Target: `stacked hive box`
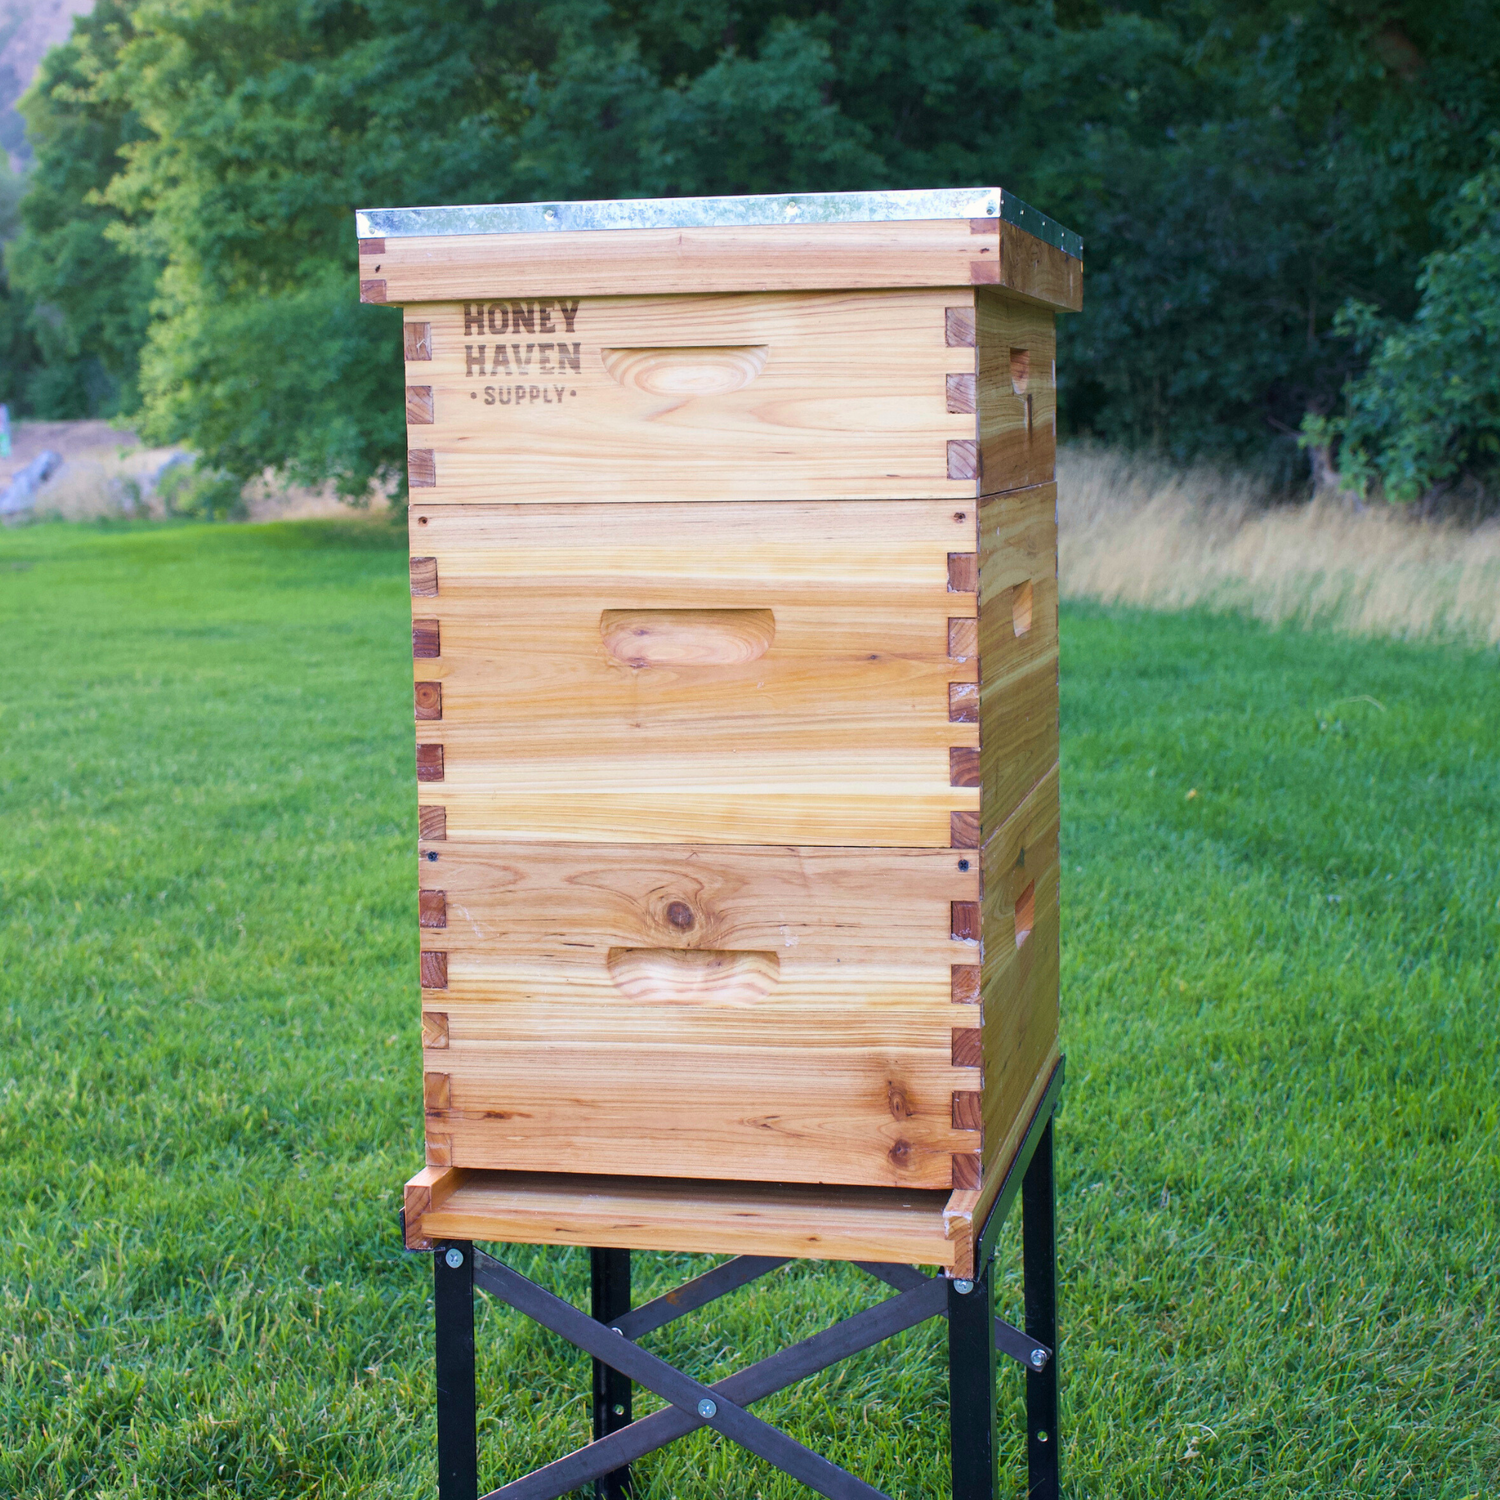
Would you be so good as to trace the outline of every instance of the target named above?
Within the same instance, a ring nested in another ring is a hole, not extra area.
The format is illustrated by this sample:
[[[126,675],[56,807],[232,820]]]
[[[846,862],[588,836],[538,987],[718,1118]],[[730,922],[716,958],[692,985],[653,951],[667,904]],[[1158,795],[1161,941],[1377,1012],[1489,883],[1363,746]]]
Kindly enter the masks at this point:
[[[957,1267],[1057,1061],[1058,850],[1054,309],[1079,305],[1077,242],[997,191],[370,212],[361,216],[362,298],[405,309],[427,1168],[408,1192],[410,1234],[477,1232],[437,1214],[519,1172],[752,1184],[816,1184],[798,1202],[925,1204],[953,1250],[920,1257]]]

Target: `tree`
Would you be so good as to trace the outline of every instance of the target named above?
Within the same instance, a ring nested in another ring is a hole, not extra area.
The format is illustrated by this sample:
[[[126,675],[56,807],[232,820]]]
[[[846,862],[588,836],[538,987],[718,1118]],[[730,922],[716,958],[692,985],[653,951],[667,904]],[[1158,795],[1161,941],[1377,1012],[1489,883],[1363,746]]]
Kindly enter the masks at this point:
[[[0,402],[9,405],[13,413],[25,410],[24,387],[26,373],[37,365],[38,353],[28,325],[30,308],[25,296],[11,284],[8,273],[9,247],[19,223],[19,208],[24,184],[22,179],[11,171],[8,156],[0,150],[0,324]]]
[[[1375,480],[1394,501],[1437,500],[1460,479],[1491,480],[1500,464],[1500,249],[1500,166],[1497,162],[1464,183],[1454,212],[1451,247],[1427,256],[1417,283],[1421,301],[1410,321],[1385,319],[1370,305],[1352,302],[1341,313],[1338,327],[1373,355],[1367,370],[1348,385],[1346,415],[1307,424],[1313,441],[1341,440],[1340,467],[1344,480],[1364,494]]]
[[[1089,235],[1086,315],[1066,322],[1059,366],[1075,381],[1064,411],[1074,421],[1116,441],[1154,441],[1180,457],[1215,450],[1265,462],[1289,477],[1303,418],[1332,412],[1347,381],[1362,370],[1368,351],[1344,338],[1335,315],[1351,299],[1400,317],[1414,310],[1419,265],[1440,243],[1442,221],[1462,183],[1486,157],[1485,132],[1500,111],[1500,15],[1489,5],[1450,2],[1364,6],[1285,4],[1216,8],[1197,30],[1178,33],[1219,104],[1196,119],[1181,111],[1146,152],[1104,140],[1090,148],[1099,162],[1082,192],[1058,196]]]
[[[24,379],[28,407],[51,417],[111,416],[138,407],[137,370],[159,266],[152,257],[131,255],[111,236],[122,217],[101,196],[122,165],[120,149],[143,134],[116,72],[120,49],[134,33],[125,0],[98,0],[92,12],[76,19],[71,40],[46,54],[38,78],[21,103],[35,157],[21,209],[21,227],[5,258],[14,285],[28,300],[27,326],[38,356]]]
[[[145,128],[107,198],[137,223],[130,242],[166,265],[142,362],[143,430],[158,441],[195,444],[211,463],[245,476],[269,464],[306,483],[332,477],[352,496],[373,482],[402,482],[404,452],[396,320],[391,311],[354,306],[352,208],[370,204],[965,184],[997,179],[1042,199],[1090,161],[1065,159],[1081,118],[1122,150],[1153,140],[1172,111],[1206,104],[1171,27],[1127,15],[1067,34],[1046,4],[862,3],[830,8],[769,3],[555,0],[527,9],[451,0],[414,10],[382,0],[326,0],[314,6],[272,0],[149,0],[134,13],[136,36],[120,51],[119,78]],[[1127,83],[1137,75],[1152,81],[1146,103]],[[1029,106],[1038,92],[1054,107]]]

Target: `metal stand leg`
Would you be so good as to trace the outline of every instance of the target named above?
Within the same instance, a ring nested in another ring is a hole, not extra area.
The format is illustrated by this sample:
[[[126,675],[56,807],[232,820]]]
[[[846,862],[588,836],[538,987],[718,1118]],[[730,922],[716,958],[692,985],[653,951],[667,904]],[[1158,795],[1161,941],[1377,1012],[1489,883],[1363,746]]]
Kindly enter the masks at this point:
[[[595,1248],[591,1250],[592,1315],[596,1321],[612,1323],[631,1310],[631,1266],[629,1250]],[[593,1362],[593,1433],[595,1442],[632,1423],[632,1381],[597,1358]],[[627,1464],[599,1478],[595,1484],[595,1500],[628,1500],[632,1492],[630,1469]]]
[[[474,1250],[468,1242],[439,1243],[434,1249],[434,1278],[439,1500],[478,1500],[474,1309]]]
[[[994,1500],[997,1494],[996,1351],[992,1264],[986,1261],[976,1282],[949,1281],[948,1294],[951,1470],[953,1500]]]
[[[1022,1191],[1025,1322],[1026,1333],[1055,1352],[1040,1372],[1028,1369],[1026,1379],[1028,1486],[1029,1500],[1060,1500],[1060,1444],[1058,1432],[1058,1371],[1056,1325],[1055,1193],[1053,1167],[1053,1123],[1049,1119],[1023,1180]]]

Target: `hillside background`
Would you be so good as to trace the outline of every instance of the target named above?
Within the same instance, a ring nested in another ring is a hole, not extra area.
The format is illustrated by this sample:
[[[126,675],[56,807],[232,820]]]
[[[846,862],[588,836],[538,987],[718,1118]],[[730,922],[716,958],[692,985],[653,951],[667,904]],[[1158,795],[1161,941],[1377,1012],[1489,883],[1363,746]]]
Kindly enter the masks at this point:
[[[15,106],[30,83],[45,53],[68,38],[74,17],[90,9],[90,0],[0,0],[0,149],[6,153],[11,171],[18,174],[30,160],[30,150],[25,138],[25,121]]]

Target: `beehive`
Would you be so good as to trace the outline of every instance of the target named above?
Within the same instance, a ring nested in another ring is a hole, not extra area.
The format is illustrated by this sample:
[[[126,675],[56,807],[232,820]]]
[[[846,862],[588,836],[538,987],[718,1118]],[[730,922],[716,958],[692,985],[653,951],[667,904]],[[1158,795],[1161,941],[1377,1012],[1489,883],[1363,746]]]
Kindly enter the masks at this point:
[[[1080,305],[1081,251],[1075,238],[997,190],[368,211],[360,215],[361,298],[403,308],[409,464],[427,1184],[475,1173],[557,1173],[724,1184],[817,1184],[833,1204],[846,1189],[896,1190],[969,1223],[995,1190],[1057,1059],[1058,845],[1054,311]]]

